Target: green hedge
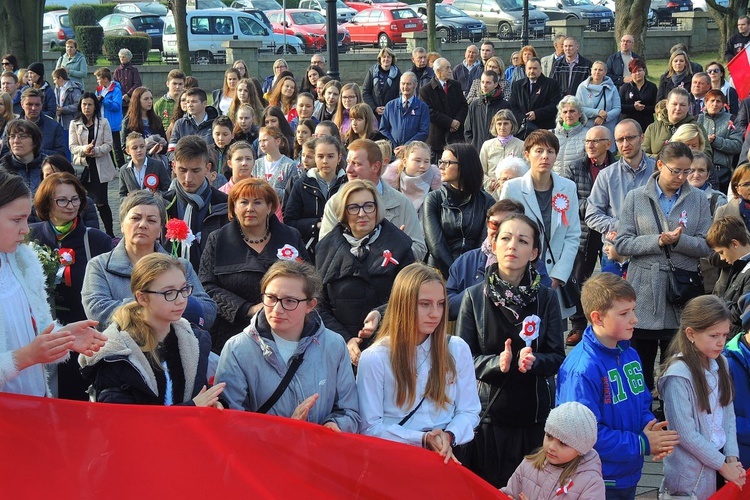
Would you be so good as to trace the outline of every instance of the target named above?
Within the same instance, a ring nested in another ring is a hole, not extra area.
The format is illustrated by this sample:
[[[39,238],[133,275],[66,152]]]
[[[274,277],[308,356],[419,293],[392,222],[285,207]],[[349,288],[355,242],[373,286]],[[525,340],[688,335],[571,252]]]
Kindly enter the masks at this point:
[[[147,33],[141,32],[137,32],[130,36],[120,36],[112,35],[104,37],[103,52],[110,62],[115,65],[119,64],[119,59],[118,54],[121,49],[126,48],[130,50],[133,54],[132,64],[141,64],[147,60],[149,51],[151,48],[151,38]]]
[[[86,57],[88,65],[95,65],[99,55],[102,54],[103,43],[104,39],[103,28],[98,25],[94,26],[77,26],[75,29],[76,40],[79,46],[79,49]]]
[[[45,13],[48,12],[60,10],[67,10],[67,7],[61,5],[45,4],[44,11]]]
[[[97,25],[98,18],[96,17],[96,13],[94,9],[91,5],[72,5],[68,11],[70,23],[74,30],[78,27],[91,26]]]
[[[93,4],[90,6],[94,9],[96,18],[98,20],[102,19],[105,16],[113,13],[114,7],[118,4],[114,3],[105,3],[101,4]]]

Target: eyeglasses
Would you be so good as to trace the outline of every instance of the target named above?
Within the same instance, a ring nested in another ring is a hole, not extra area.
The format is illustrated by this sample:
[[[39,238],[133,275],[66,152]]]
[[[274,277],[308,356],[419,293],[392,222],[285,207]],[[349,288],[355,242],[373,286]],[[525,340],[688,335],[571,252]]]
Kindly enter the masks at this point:
[[[349,100],[356,99],[357,97],[356,95],[346,96],[342,95],[341,98],[343,100]]]
[[[443,160],[441,159],[437,161],[437,164],[440,169],[448,168],[452,165],[458,165],[459,163],[458,161],[450,160]]]
[[[586,145],[596,145],[600,143],[601,142],[609,141],[609,139],[605,138],[600,138],[596,139],[587,139],[584,141]]]
[[[721,70],[717,68],[712,68],[705,71],[709,74],[716,74],[721,73]]]
[[[70,199],[64,198],[59,198],[54,200],[56,205],[60,208],[65,208],[70,205],[74,207],[78,207],[81,203],[81,198],[77,196]]]
[[[617,144],[631,143],[636,140],[639,136],[640,135],[629,135],[631,136],[626,136],[614,139]]]
[[[296,310],[301,302],[308,302],[313,299],[298,299],[290,297],[278,297],[274,295],[264,293],[261,300],[264,305],[272,308],[276,306],[277,303],[281,303],[282,308],[287,311],[292,311]]]
[[[497,221],[489,219],[487,221],[487,227],[490,229],[494,230],[498,230],[501,224],[501,221]]]
[[[662,165],[673,175],[679,177],[683,176],[687,176],[693,173],[695,170],[691,168],[691,169],[680,170],[671,168],[665,164],[666,165]]]
[[[11,66],[11,63],[6,61],[1,62],[2,66]]]
[[[375,202],[366,202],[362,205],[356,204],[349,204],[345,206],[346,210],[349,215],[358,215],[361,209],[366,214],[370,214],[376,211],[377,206]]]
[[[10,134],[6,137],[11,141],[16,139],[23,140],[31,138],[31,135],[22,133],[17,133],[15,134]]]
[[[194,289],[193,285],[187,285],[180,290],[172,289],[163,292],[146,290],[141,291],[145,293],[162,295],[167,302],[174,302],[180,294],[184,299],[192,295]]]

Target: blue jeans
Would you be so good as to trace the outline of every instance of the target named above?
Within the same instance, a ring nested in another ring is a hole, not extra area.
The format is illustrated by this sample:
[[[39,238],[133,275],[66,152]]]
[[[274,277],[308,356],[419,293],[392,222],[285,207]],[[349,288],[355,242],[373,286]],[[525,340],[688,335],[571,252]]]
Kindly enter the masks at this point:
[[[606,494],[605,496],[606,500],[634,500],[636,494],[637,486],[634,486],[630,488],[613,489],[615,488],[606,488]]]

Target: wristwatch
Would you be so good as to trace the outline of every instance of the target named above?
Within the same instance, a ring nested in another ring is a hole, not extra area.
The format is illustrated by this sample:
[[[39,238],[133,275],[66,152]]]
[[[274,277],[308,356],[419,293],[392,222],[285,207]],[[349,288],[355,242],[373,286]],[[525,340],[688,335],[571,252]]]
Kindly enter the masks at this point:
[[[451,440],[450,443],[450,444],[452,448],[456,446],[456,441],[454,433],[450,431],[445,431],[443,432],[449,435]]]

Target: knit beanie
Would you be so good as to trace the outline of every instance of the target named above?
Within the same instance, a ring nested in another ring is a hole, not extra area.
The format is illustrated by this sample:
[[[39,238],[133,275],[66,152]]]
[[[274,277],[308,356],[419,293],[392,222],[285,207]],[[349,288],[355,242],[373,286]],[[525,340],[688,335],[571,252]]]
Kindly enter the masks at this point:
[[[44,79],[45,69],[43,64],[39,62],[35,62],[31,64],[30,64],[27,69],[35,73],[40,76],[41,79]]]
[[[545,425],[545,432],[571,447],[582,455],[586,455],[593,447],[597,439],[597,423],[596,418],[592,411],[582,404],[577,402],[568,402],[560,405],[550,412]]]

